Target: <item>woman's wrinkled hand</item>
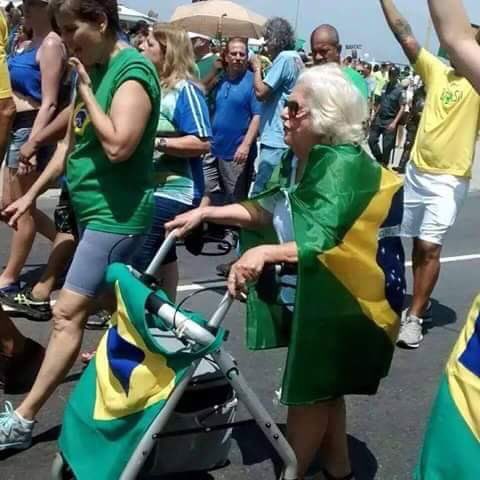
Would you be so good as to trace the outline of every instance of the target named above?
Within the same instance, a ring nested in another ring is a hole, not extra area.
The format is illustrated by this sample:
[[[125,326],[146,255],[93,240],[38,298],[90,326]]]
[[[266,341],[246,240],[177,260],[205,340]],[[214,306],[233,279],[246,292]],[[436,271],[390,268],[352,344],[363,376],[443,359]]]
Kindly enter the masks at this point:
[[[266,261],[266,256],[264,246],[260,246],[247,251],[231,268],[228,280],[228,289],[231,296],[240,300],[245,300],[248,290],[249,284],[255,283],[259,278],[264,268]]]
[[[188,235],[188,233],[196,228],[203,223],[204,219],[204,208],[199,207],[178,216],[173,220],[165,224],[165,228],[168,233],[172,232],[173,230],[177,230],[177,237],[181,239]]]
[[[26,194],[6,207],[2,212],[3,221],[7,222],[10,227],[16,230],[19,218],[23,216],[32,206],[34,202],[32,198],[27,194]]]

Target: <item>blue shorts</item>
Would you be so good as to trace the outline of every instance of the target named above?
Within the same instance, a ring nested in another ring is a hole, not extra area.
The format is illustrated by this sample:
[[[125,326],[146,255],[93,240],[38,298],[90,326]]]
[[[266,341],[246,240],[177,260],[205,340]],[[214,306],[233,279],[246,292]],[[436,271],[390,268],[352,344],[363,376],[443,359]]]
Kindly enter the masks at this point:
[[[133,262],[133,266],[139,271],[144,272],[152,261],[165,239],[165,224],[186,211],[191,210],[195,206],[189,205],[166,198],[154,196],[155,203],[153,221],[151,229],[146,237],[142,247],[135,256]],[[165,265],[175,262],[177,259],[176,248],[174,245],[167,255],[163,263]]]
[[[109,264],[117,262],[128,263],[134,254],[136,249],[140,247],[143,242],[144,236],[140,235],[133,236],[96,231],[85,228],[81,234],[79,243],[76,250],[65,281],[64,288],[80,295],[88,297],[96,297],[104,287],[105,273]]]
[[[257,195],[263,192],[275,169],[280,163],[284,154],[285,154],[288,149],[284,148],[275,148],[264,145],[261,145],[259,157],[259,161],[254,184],[251,194],[252,196]]]
[[[33,129],[31,128],[24,128],[12,129],[10,136],[10,140],[6,156],[6,166],[11,169],[18,169],[19,165],[20,149],[28,140]],[[39,149],[36,156],[37,164],[37,171],[42,171],[46,166],[55,151],[55,147],[51,146],[44,146]]]

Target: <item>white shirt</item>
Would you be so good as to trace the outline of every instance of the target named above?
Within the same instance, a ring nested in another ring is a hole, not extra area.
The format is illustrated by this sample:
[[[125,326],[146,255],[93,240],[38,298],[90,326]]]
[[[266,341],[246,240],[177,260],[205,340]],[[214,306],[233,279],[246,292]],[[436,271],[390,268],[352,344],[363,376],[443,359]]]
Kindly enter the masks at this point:
[[[295,236],[294,232],[293,219],[289,197],[289,190],[282,188],[280,192],[268,198],[259,200],[259,203],[261,207],[272,214],[273,220],[273,226],[278,238],[280,244],[283,244],[295,241]],[[297,275],[285,275],[281,277],[282,288],[280,292],[280,298],[290,311],[293,311],[295,299],[297,280]],[[292,176],[290,184],[295,186],[295,180],[297,173],[298,161],[295,157],[292,161]]]

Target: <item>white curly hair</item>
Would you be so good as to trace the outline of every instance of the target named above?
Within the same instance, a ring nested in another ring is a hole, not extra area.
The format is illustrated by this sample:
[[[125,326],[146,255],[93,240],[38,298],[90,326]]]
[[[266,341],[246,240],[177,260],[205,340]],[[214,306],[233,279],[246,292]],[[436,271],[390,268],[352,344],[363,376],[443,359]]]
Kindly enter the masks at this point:
[[[310,111],[315,133],[325,138],[329,144],[335,145],[346,144],[361,144],[366,138],[366,124],[368,117],[368,108],[366,100],[357,88],[346,75],[341,67],[336,64],[331,63],[325,65],[317,66],[304,70],[299,78],[295,88],[301,88],[304,93],[306,106]]]

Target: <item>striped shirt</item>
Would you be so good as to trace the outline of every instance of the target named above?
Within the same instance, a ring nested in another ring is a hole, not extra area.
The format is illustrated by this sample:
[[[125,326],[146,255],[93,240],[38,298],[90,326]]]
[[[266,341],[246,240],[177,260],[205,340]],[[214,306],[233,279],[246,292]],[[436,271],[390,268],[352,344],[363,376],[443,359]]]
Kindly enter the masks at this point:
[[[162,91],[160,119],[157,130],[157,136],[175,137],[193,135],[203,139],[211,139],[212,135],[208,109],[204,95],[200,89],[190,81],[180,81],[175,88],[167,91]],[[201,157],[180,158],[156,152],[154,157],[157,185],[155,195],[189,205],[198,205],[204,193],[204,180]]]

